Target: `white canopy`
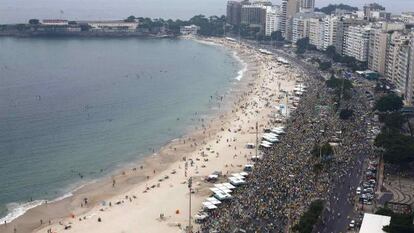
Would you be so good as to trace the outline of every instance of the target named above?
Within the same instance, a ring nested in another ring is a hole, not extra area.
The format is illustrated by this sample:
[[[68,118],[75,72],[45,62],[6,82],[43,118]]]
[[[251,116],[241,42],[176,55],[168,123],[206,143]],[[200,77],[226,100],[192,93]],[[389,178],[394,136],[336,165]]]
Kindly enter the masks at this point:
[[[244,180],[236,177],[229,177],[230,183],[233,185],[238,186],[246,183]]]
[[[217,206],[216,206],[210,202],[204,202],[202,203],[204,207],[208,209],[208,210],[217,209]]]
[[[207,201],[215,205],[221,204],[221,201],[220,201],[213,197],[210,197],[206,199]]]
[[[229,189],[234,189],[237,188],[229,183],[223,183],[223,185],[227,187]]]

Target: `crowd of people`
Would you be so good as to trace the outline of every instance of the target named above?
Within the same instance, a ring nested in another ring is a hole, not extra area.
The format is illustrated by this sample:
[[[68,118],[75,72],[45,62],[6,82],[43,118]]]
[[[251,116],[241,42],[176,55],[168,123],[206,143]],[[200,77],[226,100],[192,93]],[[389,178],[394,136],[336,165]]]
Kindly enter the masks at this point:
[[[346,202],[350,203],[352,190],[355,189],[355,182],[350,181],[358,179],[359,169],[366,155],[370,153],[372,148],[366,138],[366,126],[369,119],[368,111],[369,107],[362,90],[353,87],[351,100],[341,100],[339,109],[344,108],[353,110],[353,117],[348,120],[340,120],[339,112],[335,105],[336,100],[334,91],[327,88],[322,79],[304,74],[308,91],[302,96],[298,107],[290,115],[286,123],[286,134],[281,138],[281,142],[269,149],[263,150],[263,159],[255,163],[253,171],[246,184],[235,192],[232,199],[210,213],[210,217],[200,227],[200,232],[236,232],[241,229],[247,232],[284,232],[298,222],[300,217],[313,200],[322,199],[325,203],[325,209],[319,225],[322,226],[340,216],[331,214],[335,209],[336,204]],[[332,138],[338,138],[333,146],[333,156],[316,156],[310,152],[316,146],[331,142]]]

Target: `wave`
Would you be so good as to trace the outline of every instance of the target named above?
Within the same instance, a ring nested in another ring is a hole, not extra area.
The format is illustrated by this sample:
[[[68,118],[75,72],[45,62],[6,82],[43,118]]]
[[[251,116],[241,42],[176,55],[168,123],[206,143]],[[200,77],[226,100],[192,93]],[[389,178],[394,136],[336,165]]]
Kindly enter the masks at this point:
[[[11,203],[7,204],[8,214],[4,217],[0,219],[0,226],[2,223],[3,225],[5,221],[8,223],[19,217],[25,213],[29,210],[45,203],[47,201],[43,200],[35,200],[35,201],[24,203]]]
[[[247,65],[238,55],[236,51],[233,52],[233,57],[239,62],[242,64],[242,68],[239,70],[235,79],[239,81],[243,78],[244,74],[247,70]]]

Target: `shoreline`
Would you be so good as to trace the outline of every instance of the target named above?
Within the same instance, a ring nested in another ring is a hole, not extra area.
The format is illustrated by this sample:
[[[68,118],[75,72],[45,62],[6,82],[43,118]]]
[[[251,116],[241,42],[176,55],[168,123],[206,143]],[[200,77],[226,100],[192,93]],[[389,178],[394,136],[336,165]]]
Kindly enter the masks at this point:
[[[3,232],[4,228],[9,228],[9,226],[14,224],[14,221],[25,217],[25,215],[29,215],[32,210],[34,213],[36,208],[41,208],[47,206],[54,206],[55,204],[60,207],[61,202],[72,202],[75,196],[83,195],[86,190],[94,189],[93,186],[100,186],[104,183],[110,182],[110,177],[118,176],[127,170],[130,170],[142,164],[152,163],[152,156],[161,156],[162,152],[169,149],[185,137],[190,137],[192,135],[196,136],[201,133],[196,130],[187,128],[184,132],[182,136],[170,140],[163,144],[157,149],[155,149],[154,153],[149,153],[138,159],[117,165],[114,170],[100,177],[87,180],[81,180],[65,188],[65,191],[59,196],[55,197],[51,200],[41,199],[23,203],[9,203],[6,205],[16,205],[16,208],[11,212],[1,218],[0,227],[0,232]],[[211,120],[219,117],[226,107],[225,105],[219,109],[214,109],[210,106],[203,116]],[[231,92],[240,82],[239,76],[242,69],[240,69],[234,79],[236,81],[232,81],[226,93]],[[149,39],[160,39],[162,38],[144,36],[138,38]],[[199,127],[202,124],[198,123],[191,124],[191,126]],[[237,57],[236,61],[241,62],[242,60]],[[183,39],[174,37],[168,39]],[[209,44],[215,46],[221,46],[218,44]],[[193,40],[198,43],[202,43],[201,41]],[[7,224],[3,225],[6,219]],[[117,191],[120,193],[125,191]],[[105,36],[101,37],[105,39]],[[132,38],[131,36],[126,38]],[[144,181],[140,181],[139,183]]]
[[[240,71],[245,70],[244,77],[227,91],[225,103],[229,105],[229,110],[223,105],[223,112],[219,110],[215,113],[208,116],[209,122],[207,123],[202,119],[201,127],[197,126],[182,137],[174,139],[162,146],[158,152],[124,166],[105,177],[84,186],[73,192],[73,195],[58,201],[39,206],[29,210],[7,226],[0,225],[0,232],[12,232],[14,224],[20,225],[17,232],[35,232],[40,229],[40,232],[46,232],[46,228],[60,229],[65,225],[78,225],[77,217],[82,224],[100,213],[107,214],[112,210],[108,205],[108,200],[114,200],[109,203],[119,203],[121,209],[128,200],[133,203],[148,199],[146,193],[161,192],[160,188],[169,193],[160,183],[172,180],[169,188],[177,187],[187,179],[179,178],[182,174],[184,165],[182,153],[193,162],[198,163],[197,158],[193,159],[196,153],[213,141],[218,140],[229,133],[223,130],[223,125],[235,120],[240,120],[241,116],[237,116],[240,110],[236,102],[241,99],[247,99],[246,95],[254,98],[254,85],[258,85],[256,78],[258,71],[257,61],[251,61],[246,54],[239,59],[246,62]],[[237,54],[244,50],[237,51],[236,45],[231,45],[223,39],[213,39],[203,38],[200,43],[221,42],[212,44],[216,46],[221,46]],[[240,166],[249,160],[245,154],[244,158],[236,158],[237,166],[226,169],[235,171],[241,170]],[[194,177],[201,178],[206,174],[199,174],[199,170],[204,170],[196,166],[195,170],[192,166],[188,172]],[[177,188],[182,195],[172,195],[171,198],[185,197],[185,189]],[[201,200],[207,193],[195,198],[197,209],[201,204]],[[261,58],[266,57],[251,49],[243,48]],[[43,213],[50,214],[42,220],[43,224],[39,223],[39,216]],[[179,217],[180,222],[185,213],[185,208],[180,208],[183,213],[170,218]],[[150,227],[144,232],[158,232]],[[201,184],[200,188],[202,194],[207,191]],[[88,203],[82,206],[85,197],[89,198]],[[210,161],[205,161],[209,168],[213,167]],[[159,184],[149,187],[148,183],[157,183],[157,179]],[[138,188],[145,191],[138,193],[134,191]],[[114,179],[116,183],[116,188],[111,187]],[[171,174],[171,169],[176,171],[176,175]],[[171,226],[167,226],[170,232],[172,230]],[[178,230],[177,224],[172,227]],[[268,119],[261,123],[262,127]],[[51,220],[50,226],[46,224]],[[202,179],[196,181],[202,183]],[[164,178],[171,175],[171,178]],[[222,136],[217,139],[217,135]],[[114,232],[109,230],[106,232]]]

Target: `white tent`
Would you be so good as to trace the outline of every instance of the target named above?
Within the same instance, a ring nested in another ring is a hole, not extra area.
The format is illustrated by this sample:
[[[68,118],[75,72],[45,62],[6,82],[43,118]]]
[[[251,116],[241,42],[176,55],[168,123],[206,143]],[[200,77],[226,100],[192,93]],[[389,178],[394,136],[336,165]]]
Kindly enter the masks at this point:
[[[240,172],[239,174],[243,176],[243,177],[247,177],[249,174],[246,172]]]
[[[232,198],[232,196],[230,194],[222,192],[216,192],[218,193],[214,193],[214,197],[219,200],[221,201],[226,200]]]
[[[266,148],[270,148],[271,146],[272,145],[262,143],[262,144],[259,145]]]
[[[238,186],[246,183],[244,180],[236,177],[229,177],[230,183],[235,186]]]
[[[244,175],[243,177],[240,173],[232,173],[232,176],[240,179],[244,179]]]
[[[207,201],[215,205],[221,204],[221,201],[220,201],[213,197],[210,197],[206,199]]]
[[[209,210],[217,209],[217,206],[216,206],[210,202],[204,202],[202,203],[204,207],[205,208]]]
[[[223,183],[223,185],[227,187],[229,189],[234,189],[237,188],[229,183]]]
[[[230,193],[233,191],[227,188],[227,187],[222,184],[215,184],[214,186],[219,189],[226,193]]]

